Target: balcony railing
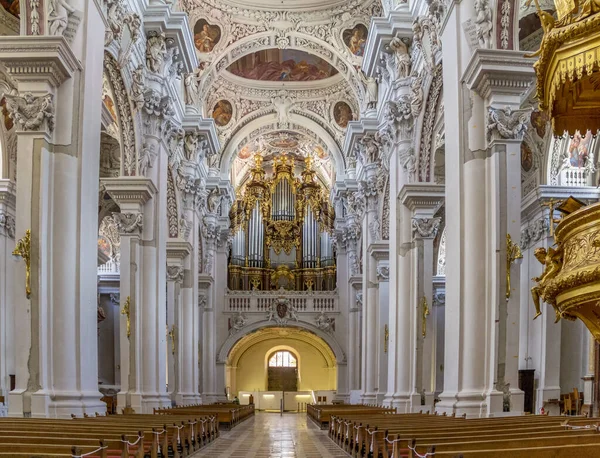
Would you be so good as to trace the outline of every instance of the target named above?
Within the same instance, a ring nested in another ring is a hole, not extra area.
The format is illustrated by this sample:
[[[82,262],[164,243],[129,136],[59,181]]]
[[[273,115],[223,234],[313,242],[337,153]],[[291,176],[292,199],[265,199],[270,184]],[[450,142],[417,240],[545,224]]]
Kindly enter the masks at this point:
[[[339,312],[337,291],[304,291],[300,292],[296,291],[283,291],[279,290],[273,291],[234,291],[228,290],[226,294],[226,300],[225,311],[232,312],[250,312],[267,313],[271,305],[275,306],[279,298],[284,297],[289,300],[289,305],[294,308],[297,312]]]
[[[113,260],[109,260],[107,263],[102,265],[98,266],[98,273],[99,275],[106,274],[118,274],[120,271],[120,267],[119,263]]]

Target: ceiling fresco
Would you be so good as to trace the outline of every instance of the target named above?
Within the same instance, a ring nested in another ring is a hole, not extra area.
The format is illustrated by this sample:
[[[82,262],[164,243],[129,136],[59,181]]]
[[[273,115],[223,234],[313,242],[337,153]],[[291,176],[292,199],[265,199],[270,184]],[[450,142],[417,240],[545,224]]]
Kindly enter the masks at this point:
[[[19,0],[0,0],[0,4],[3,8],[14,16],[19,18],[20,10],[20,5]]]
[[[234,62],[228,67],[228,71],[243,78],[262,81],[314,81],[328,78],[339,73],[334,67],[322,59],[304,51],[288,49],[268,49],[255,52],[241,58]]]

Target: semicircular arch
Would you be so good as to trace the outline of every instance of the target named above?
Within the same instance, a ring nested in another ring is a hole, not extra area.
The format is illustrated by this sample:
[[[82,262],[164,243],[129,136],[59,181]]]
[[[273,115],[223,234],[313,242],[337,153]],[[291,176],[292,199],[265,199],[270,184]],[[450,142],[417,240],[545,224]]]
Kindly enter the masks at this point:
[[[276,113],[265,113],[238,129],[235,133],[229,140],[226,145],[220,160],[219,167],[222,177],[226,179],[229,177],[231,166],[239,149],[239,145],[243,146],[249,142],[256,132],[256,136],[283,129],[278,123],[278,119]],[[334,137],[320,124],[300,113],[290,113],[290,123],[285,130],[296,132],[303,134],[312,133],[324,143],[333,159],[335,172],[338,179],[343,179],[345,176],[345,160],[342,152]]]
[[[254,339],[260,339],[260,335],[257,331],[273,328],[282,328],[274,322],[263,320],[251,324],[245,327],[242,332],[230,335],[225,341],[219,350],[217,357],[217,362],[235,365],[243,353],[238,350],[248,347],[246,344]],[[312,339],[311,343],[318,348],[325,359],[333,365],[346,362],[346,356],[341,346],[334,337],[320,330],[314,325],[300,321],[291,326],[287,326],[286,329],[295,330],[299,336],[303,334],[312,334],[312,336],[304,336],[305,339]]]
[[[356,69],[343,54],[330,44],[312,36],[298,32],[290,32],[286,37],[288,41],[286,49],[302,51],[306,52],[322,59],[328,63],[338,71],[348,83],[357,101],[364,99],[364,89]],[[222,51],[211,63],[206,71],[207,75],[203,83],[206,93],[210,93],[211,88],[218,80],[221,73],[226,71],[231,64],[247,55],[264,50],[277,48],[276,42],[278,38],[276,31],[267,31],[251,35],[234,42]]]

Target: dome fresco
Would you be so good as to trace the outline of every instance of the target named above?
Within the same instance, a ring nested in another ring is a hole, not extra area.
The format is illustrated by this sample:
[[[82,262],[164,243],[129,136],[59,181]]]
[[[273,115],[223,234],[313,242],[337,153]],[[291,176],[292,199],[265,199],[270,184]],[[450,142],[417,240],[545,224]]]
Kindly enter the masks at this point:
[[[304,51],[285,49],[269,49],[259,51],[245,56],[234,62],[228,67],[228,71],[243,78],[262,81],[314,81],[328,78],[339,73],[334,67],[322,59]]]

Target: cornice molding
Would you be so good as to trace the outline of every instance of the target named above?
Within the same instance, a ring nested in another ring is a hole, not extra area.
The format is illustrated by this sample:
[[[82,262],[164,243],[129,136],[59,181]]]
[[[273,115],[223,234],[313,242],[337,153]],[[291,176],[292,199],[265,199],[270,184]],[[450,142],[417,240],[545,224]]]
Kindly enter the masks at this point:
[[[181,239],[171,239],[166,242],[167,252],[167,257],[168,263],[170,259],[175,260],[179,260],[181,261],[190,254],[193,250],[191,243],[185,240]]]
[[[462,79],[470,89],[478,93],[482,98],[487,99],[491,96],[500,94],[520,97],[535,80],[535,72],[533,68],[531,59],[525,58],[522,51],[487,49],[480,48],[475,50],[464,72]]]
[[[179,11],[172,11],[172,6],[167,4],[154,4],[152,1],[144,13],[144,28],[146,35],[151,31],[164,32],[167,38],[173,39],[177,44],[178,49],[181,50],[181,61],[184,65],[184,72],[189,73],[193,72],[199,65],[192,33],[192,28],[189,22],[187,13]]]
[[[445,197],[445,185],[441,184],[424,183],[405,184],[400,191],[398,197],[401,203],[407,207],[412,211],[419,209],[428,209],[432,210],[438,207],[440,203],[444,201]]]
[[[389,260],[389,241],[378,241],[370,244],[367,250],[368,254],[378,261],[384,261]]]
[[[9,180],[4,179],[0,179],[0,205],[3,205],[10,209],[14,211],[16,210],[16,187],[15,183]]]
[[[579,200],[590,203],[596,203],[600,198],[600,189],[593,187],[585,187],[577,188],[562,186],[540,185],[535,192],[531,192],[523,198],[521,206],[521,217],[524,226],[530,221],[543,215],[545,211],[548,211],[548,207],[542,207],[541,204],[547,202],[551,199],[557,201],[566,199],[571,196]]]
[[[369,33],[366,44],[364,58],[362,64],[363,71],[368,75],[372,76],[379,58],[379,53],[383,48],[394,36],[399,35],[401,37],[412,38],[413,34],[412,24],[413,18],[409,10],[396,10],[389,13],[387,17],[373,17],[371,21]]]
[[[65,81],[73,76],[75,72],[82,70],[82,65],[63,36],[6,36],[0,38],[0,60],[13,78],[19,82],[38,81],[42,79],[53,87],[58,87]]]
[[[158,191],[155,185],[151,179],[143,177],[118,177],[116,178],[102,178],[101,183],[114,201],[120,206],[123,212],[123,206],[133,205],[138,206],[143,205],[156,195]]]

